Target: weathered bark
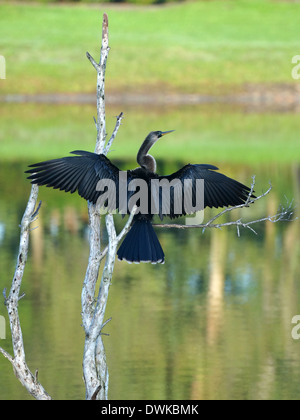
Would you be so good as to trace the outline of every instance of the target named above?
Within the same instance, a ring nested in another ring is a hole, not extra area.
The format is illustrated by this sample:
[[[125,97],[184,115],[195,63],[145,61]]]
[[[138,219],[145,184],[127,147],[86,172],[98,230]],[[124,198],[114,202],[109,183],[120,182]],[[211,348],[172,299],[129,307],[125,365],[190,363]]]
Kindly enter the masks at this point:
[[[4,290],[5,304],[7,308],[12,336],[13,352],[13,356],[7,353],[4,349],[0,348],[0,352],[11,362],[16,376],[22,384],[32,396],[38,400],[50,400],[51,398],[45,390],[38,380],[38,371],[33,375],[26,362],[22,331],[18,311],[18,305],[19,301],[24,295],[20,296],[20,290],[28,253],[30,226],[33,221],[36,220],[41,203],[36,208],[38,193],[38,187],[34,184],[31,189],[31,193],[21,223],[21,229],[19,249],[16,267],[9,295],[6,298],[6,290]]]
[[[95,205],[88,203],[89,213],[90,241],[90,255],[82,292],[82,318],[85,334],[85,342],[83,360],[83,375],[85,383],[87,400],[102,399],[107,399],[108,385],[108,371],[104,346],[101,336],[102,329],[105,324],[104,319],[109,289],[113,272],[118,243],[129,229],[135,210],[131,214],[126,225],[120,235],[117,236],[112,214],[106,216],[106,227],[108,235],[108,246],[101,254],[101,218],[100,209]],[[108,17],[104,13],[102,27],[102,44],[99,64],[88,52],[87,56],[97,72],[97,118],[95,122],[97,134],[95,153],[107,154],[116,136],[123,117],[123,112],[118,116],[115,128],[106,146],[105,91],[105,72],[109,49],[108,42]],[[96,288],[101,260],[106,258],[98,294],[96,299]]]

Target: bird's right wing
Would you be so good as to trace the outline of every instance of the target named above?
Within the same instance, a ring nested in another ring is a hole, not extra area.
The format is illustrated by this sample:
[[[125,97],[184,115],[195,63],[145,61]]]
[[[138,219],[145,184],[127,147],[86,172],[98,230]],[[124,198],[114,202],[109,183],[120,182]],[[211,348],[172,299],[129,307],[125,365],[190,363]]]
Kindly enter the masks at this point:
[[[80,196],[95,204],[102,192],[97,190],[97,185],[100,180],[111,180],[115,185],[116,189],[118,188],[119,178],[119,169],[114,165],[110,161],[107,157],[102,154],[101,155],[85,151],[77,150],[70,153],[77,155],[58,159],[50,160],[30,165],[31,169],[25,172],[32,174],[28,177],[32,184],[43,185],[73,193],[77,191]]]
[[[237,181],[215,171],[219,168],[212,165],[202,164],[188,164],[173,174],[159,177],[160,181],[165,180],[172,183],[170,190],[170,208],[166,212],[162,198],[162,194],[160,194],[159,209],[159,214],[161,218],[166,215],[173,218],[192,213],[189,211],[185,211],[185,196],[188,203],[195,203],[196,199],[196,180],[203,180],[203,205],[198,208],[201,210],[206,207],[214,207],[235,206],[245,203],[250,193],[250,188]],[[190,181],[191,188],[185,189],[184,186],[185,181]],[[176,204],[181,204],[182,211],[176,211]],[[255,197],[252,193],[251,197]]]

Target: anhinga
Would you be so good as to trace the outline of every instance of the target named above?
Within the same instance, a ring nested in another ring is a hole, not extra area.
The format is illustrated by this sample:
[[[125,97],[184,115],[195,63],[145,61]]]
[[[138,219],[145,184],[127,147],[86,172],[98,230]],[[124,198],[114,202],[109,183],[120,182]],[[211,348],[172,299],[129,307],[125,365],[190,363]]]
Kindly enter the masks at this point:
[[[156,172],[156,161],[148,152],[159,138],[173,131],[152,131],[146,138],[141,146],[137,155],[138,168],[125,171],[127,187],[131,181],[142,180],[148,187],[148,211],[137,213],[134,217],[132,226],[118,251],[118,259],[136,263],[143,262],[164,263],[164,253],[152,226],[153,210],[150,206],[152,190],[154,185],[151,181],[156,180],[160,181],[164,180],[170,182],[175,181],[184,188],[185,180],[192,180],[192,199],[194,203],[196,193],[195,184],[197,180],[204,180],[204,207],[215,207],[232,206],[243,204],[247,199],[250,191],[248,187],[220,173],[214,171],[219,169],[213,165],[201,164],[187,164],[178,171],[168,176],[159,176]],[[114,190],[116,197],[112,210],[120,210],[120,192],[124,186],[120,189],[120,170],[103,154],[97,154],[85,151],[77,150],[70,153],[77,155],[58,159],[50,160],[30,165],[31,169],[25,172],[32,174],[28,177],[33,184],[44,185],[73,193],[77,191],[81,197],[95,204],[100,196],[107,192],[96,187],[99,181],[109,179],[116,186]],[[176,199],[184,200],[184,194],[175,195],[174,184],[170,191],[170,205],[166,209],[162,204],[162,193],[160,188],[157,214],[162,218],[166,216],[173,218],[187,214],[183,205],[179,213],[174,211]],[[128,190],[127,201],[134,195]],[[124,213],[131,213],[129,207],[126,202],[126,209]]]

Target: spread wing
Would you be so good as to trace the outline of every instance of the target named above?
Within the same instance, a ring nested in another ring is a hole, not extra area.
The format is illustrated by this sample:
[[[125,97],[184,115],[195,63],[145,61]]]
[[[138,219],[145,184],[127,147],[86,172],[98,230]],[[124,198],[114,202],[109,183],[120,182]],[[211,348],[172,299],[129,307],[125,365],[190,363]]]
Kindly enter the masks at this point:
[[[119,184],[119,169],[114,165],[110,161],[107,157],[101,154],[100,155],[85,151],[77,150],[70,153],[77,155],[58,159],[50,160],[30,165],[31,169],[25,172],[32,174],[28,177],[32,184],[43,185],[57,189],[73,193],[77,191],[80,196],[95,204],[100,196],[105,190],[101,192],[97,186],[100,180],[109,180],[113,182],[117,192]],[[118,204],[117,202],[114,207],[117,208]]]
[[[170,203],[169,208],[162,202],[163,194],[160,189],[160,195],[159,202],[160,206],[159,213],[160,217],[167,216],[174,218],[184,215],[194,213],[206,207],[215,208],[221,207],[234,206],[242,204],[246,201],[250,192],[250,188],[237,181],[226,176],[218,172],[214,171],[219,169],[213,165],[201,164],[188,164],[173,174],[166,176],[160,176],[159,181],[166,180],[170,183]],[[201,194],[203,199],[202,203],[200,202]]]
[[[127,201],[133,193],[129,193],[125,202],[119,195],[119,191],[127,190],[128,183],[139,176],[139,171],[127,171],[124,182],[120,176],[120,171],[105,155],[78,150],[70,152],[77,156],[66,157],[42,162],[31,165],[27,173],[31,174],[28,178],[34,184],[50,187],[73,193],[77,191],[80,196],[95,204],[100,197],[100,205],[105,207],[110,211],[121,208],[122,215],[127,212]],[[199,164],[193,165],[189,164],[169,176],[155,176],[154,182],[151,186],[151,198],[154,210],[151,214],[159,214],[161,218],[167,216],[174,218],[201,210],[206,207],[217,207],[232,206],[243,204],[248,198],[250,188],[220,173],[214,171],[219,168],[211,165]],[[167,189],[161,187],[165,182]],[[198,200],[199,196],[204,199]]]

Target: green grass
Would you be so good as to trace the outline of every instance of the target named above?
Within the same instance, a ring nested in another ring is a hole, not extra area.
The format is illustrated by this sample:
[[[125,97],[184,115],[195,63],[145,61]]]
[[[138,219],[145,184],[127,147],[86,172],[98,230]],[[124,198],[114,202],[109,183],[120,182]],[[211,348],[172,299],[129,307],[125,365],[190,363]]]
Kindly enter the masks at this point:
[[[108,12],[111,50],[108,60],[106,94],[122,92],[166,92],[231,93],[239,89],[246,83],[300,83],[291,79],[291,57],[299,53],[300,3],[265,0],[217,0],[178,4],[165,7],[120,7],[109,5],[21,5],[0,4],[0,54],[5,56],[7,65],[6,80],[0,80],[0,93],[91,92],[95,92],[96,73],[84,55],[87,50],[98,58],[102,15],[104,11]],[[176,133],[155,146],[155,156],[162,159],[217,163],[222,162],[300,162],[299,121],[298,114],[253,114],[223,106],[204,106],[179,108],[165,107],[157,109],[136,107],[107,108],[108,134],[112,131],[115,121],[114,116],[124,110],[126,118],[110,155],[111,159],[130,158],[135,155],[142,139],[150,131],[176,129]],[[0,151],[2,161],[24,159],[29,162],[40,159],[62,156],[75,149],[94,150],[96,134],[92,117],[95,113],[95,106],[65,106],[22,104],[1,104],[0,123]]]
[[[22,5],[0,4],[0,54],[5,56],[7,64],[7,79],[0,82],[0,93],[81,92],[92,92],[95,87],[94,71],[85,57],[86,50],[98,58],[102,13],[106,10],[109,16],[110,42],[111,49],[108,66],[107,87],[111,91],[171,91],[208,93],[231,92],[242,87],[246,83],[296,83],[291,78],[291,58],[299,52],[300,3],[265,0],[218,0],[177,4],[163,7],[118,7],[109,4],[94,6],[84,5]]]
[[[261,114],[249,113],[223,106],[211,105],[169,109],[138,109],[134,107],[127,107],[120,109],[107,107],[107,132],[111,133],[115,123],[115,116],[122,110],[126,116],[108,158],[113,160],[122,159],[130,159],[134,160],[142,140],[151,130],[165,130],[176,129],[175,133],[161,139],[153,149],[153,153],[157,159],[172,161],[176,160],[181,162],[223,164],[223,163],[260,164],[268,162],[292,163],[300,161],[300,144],[299,140],[300,124],[299,116],[295,113],[267,113]],[[95,113],[94,106],[80,106],[20,104],[10,104],[2,108],[0,118],[0,153],[2,161],[23,160],[30,163],[40,160],[64,156],[75,149],[94,150],[96,134],[92,117]],[[131,165],[137,164],[133,160]]]

